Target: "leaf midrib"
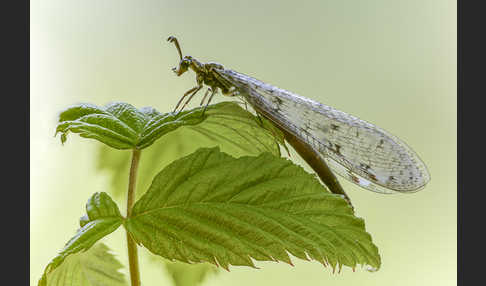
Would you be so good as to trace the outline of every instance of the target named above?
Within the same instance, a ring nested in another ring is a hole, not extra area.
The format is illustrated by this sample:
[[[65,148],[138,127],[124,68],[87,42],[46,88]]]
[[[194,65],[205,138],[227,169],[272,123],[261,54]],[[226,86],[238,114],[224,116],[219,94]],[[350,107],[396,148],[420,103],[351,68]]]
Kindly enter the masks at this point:
[[[326,251],[332,252],[334,256],[335,255],[346,255],[338,250],[330,241],[326,240],[322,241],[322,240],[316,243],[322,247],[323,242],[326,246]],[[324,227],[326,231],[327,231],[339,238],[341,238],[342,234],[337,232],[334,228],[337,226],[330,226],[324,223],[319,223],[320,227]],[[300,238],[303,239],[308,243],[313,246],[311,251],[317,251],[319,256],[323,259],[327,260],[326,256],[323,254],[319,248],[315,248],[314,242],[308,238],[302,237]],[[280,226],[290,232],[294,233],[296,235],[300,235],[294,230],[279,222],[274,215],[267,218],[272,221],[273,221]],[[297,223],[301,224],[303,222],[301,220],[307,217],[304,215],[292,214],[291,219]],[[144,214],[151,212],[158,211],[164,209],[170,209],[175,208],[181,206],[179,205],[169,207],[165,207],[149,210],[151,211],[144,212]],[[338,228],[343,229],[356,230],[356,227],[350,226],[342,225]],[[215,204],[214,202],[198,202],[194,204],[208,205]],[[250,208],[255,208],[255,206],[239,203],[230,203],[236,205],[243,205]],[[318,233],[320,231],[308,225],[310,231],[314,233]],[[309,255],[315,259],[319,257],[313,257],[308,248],[305,252]],[[258,208],[260,214],[265,215],[260,212],[265,211],[272,208],[264,208],[265,210]],[[287,214],[289,213],[278,209],[272,209],[272,210]],[[226,215],[230,215],[234,218],[239,220],[241,219],[233,215],[226,213]],[[293,243],[292,242],[294,248],[298,248],[301,247]],[[264,231],[268,234],[272,235],[272,233],[262,229]],[[289,251],[289,248],[285,247],[283,248],[287,251]],[[286,241],[286,243],[290,243],[290,241]],[[353,254],[350,254],[354,256],[354,252],[352,250]],[[285,243],[281,242],[282,244],[286,244]],[[136,216],[143,215],[140,214]]]
[[[153,208],[131,216],[126,219],[135,219],[140,216],[146,215],[153,212],[162,211],[170,209],[179,208],[183,210],[189,206],[189,207],[197,205],[214,205],[218,206],[225,205],[231,205],[247,207],[251,209],[258,209],[271,210],[278,211],[283,213],[290,214],[297,217],[305,217],[308,215],[302,214],[298,214],[290,212],[287,212],[275,207],[265,207],[266,203],[258,205],[249,204],[232,202],[194,202],[190,204],[184,203],[168,206]],[[331,213],[334,215],[344,215],[348,216],[348,214],[341,214]],[[305,197],[309,195],[302,195],[293,198]],[[322,213],[325,214],[329,212],[323,211]]]

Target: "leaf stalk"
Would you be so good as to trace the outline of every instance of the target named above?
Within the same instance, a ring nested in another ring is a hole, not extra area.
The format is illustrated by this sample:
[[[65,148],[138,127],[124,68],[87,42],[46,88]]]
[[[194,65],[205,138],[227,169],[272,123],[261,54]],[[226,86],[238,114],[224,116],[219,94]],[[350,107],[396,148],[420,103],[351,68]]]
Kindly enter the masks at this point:
[[[137,174],[141,152],[141,150],[137,149],[133,149],[132,154],[132,158],[129,176],[129,181],[127,199],[127,218],[131,217],[132,209],[135,199],[135,194]],[[128,231],[126,232],[127,239],[127,243],[129,263],[131,286],[140,286],[141,284],[139,268],[138,253],[137,245],[133,239]]]

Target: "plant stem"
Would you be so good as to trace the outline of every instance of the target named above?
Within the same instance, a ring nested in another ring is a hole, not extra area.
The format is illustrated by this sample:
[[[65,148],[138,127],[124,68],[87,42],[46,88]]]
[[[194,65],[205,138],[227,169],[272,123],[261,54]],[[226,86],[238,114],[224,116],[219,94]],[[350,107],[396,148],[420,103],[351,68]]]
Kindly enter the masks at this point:
[[[141,151],[142,150],[134,149],[132,153],[132,158],[129,177],[129,181],[127,199],[127,219],[131,216],[132,209],[134,202],[135,198],[135,194],[137,173]],[[141,286],[140,277],[138,257],[138,252],[136,243],[127,230],[126,234],[127,238],[127,243],[129,263],[130,277],[132,286]]]

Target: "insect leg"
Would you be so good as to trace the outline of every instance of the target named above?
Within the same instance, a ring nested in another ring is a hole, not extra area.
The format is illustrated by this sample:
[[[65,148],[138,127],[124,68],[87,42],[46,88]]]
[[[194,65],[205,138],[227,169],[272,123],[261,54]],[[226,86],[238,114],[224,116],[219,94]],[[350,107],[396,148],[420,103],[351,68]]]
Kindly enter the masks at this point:
[[[212,88],[212,92],[208,100],[208,101],[205,106],[202,114],[203,116],[205,112],[212,99],[215,94],[217,90],[217,88]]]
[[[186,101],[182,107],[179,112],[181,112],[186,106],[197,92],[204,86],[201,85],[199,86],[197,86],[195,91],[192,92],[192,93]]]
[[[185,97],[189,94],[193,92],[198,89],[199,86],[195,86],[197,87],[194,87],[189,90],[185,93],[184,94],[179,101],[174,109],[173,113],[174,112],[175,112]]]
[[[241,101],[244,105],[245,106],[245,110],[248,111],[247,101],[244,99],[240,97],[238,97],[239,101],[240,99]]]
[[[200,106],[202,106],[204,102],[204,101],[211,90],[211,88],[208,88],[208,89],[205,94],[200,104]]]
[[[256,116],[259,121],[261,125],[262,127],[264,123],[263,122],[261,114],[258,112],[256,112]]]
[[[191,100],[195,93],[197,93],[203,86],[203,77],[199,75],[197,75],[196,79],[197,85],[198,86],[194,87],[186,92],[179,101],[176,106],[174,110],[174,112],[175,112],[183,100],[187,95],[191,94],[191,95],[182,108],[179,112],[182,111],[189,101]]]
[[[237,103],[243,104],[245,106],[245,110],[248,111],[247,102],[246,101],[241,99],[242,98],[238,98],[239,102]]]

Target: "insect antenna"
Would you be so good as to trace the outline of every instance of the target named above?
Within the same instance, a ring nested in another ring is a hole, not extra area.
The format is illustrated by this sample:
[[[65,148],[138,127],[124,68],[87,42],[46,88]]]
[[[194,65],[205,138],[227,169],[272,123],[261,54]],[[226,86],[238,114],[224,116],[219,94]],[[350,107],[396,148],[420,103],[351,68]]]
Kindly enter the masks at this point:
[[[176,37],[172,36],[168,37],[167,41],[169,42],[173,42],[175,45],[180,57],[180,59],[181,61],[183,57],[182,54],[180,46]]]

